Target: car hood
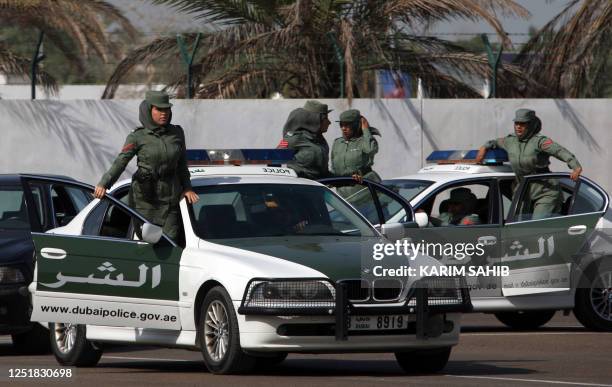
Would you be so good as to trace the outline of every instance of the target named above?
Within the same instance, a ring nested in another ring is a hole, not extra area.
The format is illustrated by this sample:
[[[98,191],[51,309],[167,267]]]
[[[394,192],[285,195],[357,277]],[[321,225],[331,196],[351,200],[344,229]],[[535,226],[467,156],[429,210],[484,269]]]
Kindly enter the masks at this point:
[[[321,272],[333,281],[343,279],[360,278],[366,273],[371,273],[372,267],[379,265],[385,267],[394,268],[404,265],[410,265],[415,263],[403,256],[389,256],[380,261],[372,259],[373,245],[384,241],[378,238],[367,238],[335,236],[299,236],[297,237],[246,238],[237,239],[217,240],[216,243],[281,259],[305,266]]]
[[[0,264],[2,265],[27,262],[32,261],[32,255],[34,247],[31,236],[30,230],[10,230],[2,229],[0,232]]]

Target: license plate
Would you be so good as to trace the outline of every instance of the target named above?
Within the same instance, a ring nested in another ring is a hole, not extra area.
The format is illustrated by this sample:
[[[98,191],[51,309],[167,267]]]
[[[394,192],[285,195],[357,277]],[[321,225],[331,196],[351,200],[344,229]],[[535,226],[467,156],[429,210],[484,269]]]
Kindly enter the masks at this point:
[[[416,320],[415,315],[381,315],[377,316],[351,316],[349,330],[355,331],[370,330],[399,330],[408,328],[408,323]]]

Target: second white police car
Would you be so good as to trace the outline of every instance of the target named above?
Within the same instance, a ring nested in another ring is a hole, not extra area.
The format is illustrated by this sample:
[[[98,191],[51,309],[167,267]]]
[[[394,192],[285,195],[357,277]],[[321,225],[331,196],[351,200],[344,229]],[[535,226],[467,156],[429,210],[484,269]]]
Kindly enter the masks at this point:
[[[399,204],[404,198],[428,226],[411,230],[410,236],[415,245],[427,248],[422,252],[448,264],[482,269],[466,276],[475,312],[493,313],[503,324],[520,329],[533,329],[547,323],[557,311],[573,311],[578,320],[587,328],[600,331],[612,331],[612,213],[608,194],[593,181],[583,176],[576,181],[571,180],[568,173],[550,173],[528,176],[518,186],[504,151],[488,151],[484,165],[473,164],[476,151],[434,151],[428,158],[430,164],[413,174],[385,180],[382,185],[366,182],[367,187],[345,198],[373,223],[402,222],[405,212]],[[546,184],[560,187],[562,199],[560,210],[542,219],[533,219],[528,193],[533,184]],[[349,179],[330,179],[325,182],[330,185],[356,185]],[[507,269],[502,274],[486,275],[487,271],[495,267]],[[453,246],[451,254],[440,247]],[[461,247],[478,247],[460,251]]]
[[[33,297],[33,321],[49,323],[53,352],[61,365],[92,366],[99,362],[105,342],[161,345],[201,350],[206,365],[212,373],[235,373],[280,362],[291,352],[393,352],[401,366],[408,372],[435,372],[446,366],[452,346],[458,343],[461,312],[470,309],[469,294],[461,277],[410,277],[367,279],[373,244],[382,241],[382,235],[357,211],[321,183],[299,178],[288,168],[263,166],[206,166],[191,168],[193,188],[201,200],[192,206],[183,200],[180,205],[183,230],[178,240],[172,240],[126,205],[129,182],[118,183],[104,199],[91,202],[69,224],[46,233],[33,233],[37,261],[35,281],[29,286]],[[420,255],[408,262],[404,256],[388,264],[443,266],[432,258]],[[198,159],[210,159],[213,154],[228,162],[231,152],[200,152]],[[382,234],[401,236],[402,225],[384,225]],[[244,150],[242,161],[265,158]],[[59,180],[55,183],[91,189],[83,184]]]

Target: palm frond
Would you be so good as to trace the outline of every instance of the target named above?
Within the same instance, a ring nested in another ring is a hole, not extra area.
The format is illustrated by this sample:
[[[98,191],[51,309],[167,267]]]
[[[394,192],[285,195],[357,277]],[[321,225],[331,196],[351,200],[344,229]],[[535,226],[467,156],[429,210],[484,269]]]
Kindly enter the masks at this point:
[[[524,67],[526,74],[548,86],[547,96],[572,98],[597,96],[598,86],[603,84],[602,78],[604,69],[612,50],[612,3],[607,0],[573,0],[526,44],[517,59],[517,63]]]
[[[13,74],[29,78],[31,78],[30,70],[31,68],[31,62],[24,58],[19,57],[11,53],[5,46],[0,44],[0,73]],[[37,73],[36,81],[47,91],[53,94],[58,93],[58,85],[54,78],[46,72],[39,70]]]

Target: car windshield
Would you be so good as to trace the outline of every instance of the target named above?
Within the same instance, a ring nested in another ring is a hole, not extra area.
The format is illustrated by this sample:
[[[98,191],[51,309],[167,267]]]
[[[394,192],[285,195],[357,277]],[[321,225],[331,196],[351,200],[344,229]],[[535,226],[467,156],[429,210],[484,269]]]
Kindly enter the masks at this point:
[[[19,230],[26,230],[30,228],[23,190],[20,186],[4,186],[0,188],[0,229]]]
[[[375,230],[357,214],[355,210],[348,206],[326,187],[294,184],[230,184],[222,185],[193,187],[201,199],[190,207],[190,214],[195,233],[203,239],[219,239],[288,236],[336,235],[345,236],[371,237],[376,235]]]
[[[408,201],[411,200],[428,187],[434,183],[432,181],[420,180],[412,180],[393,179],[382,181],[384,185],[401,196]]]

